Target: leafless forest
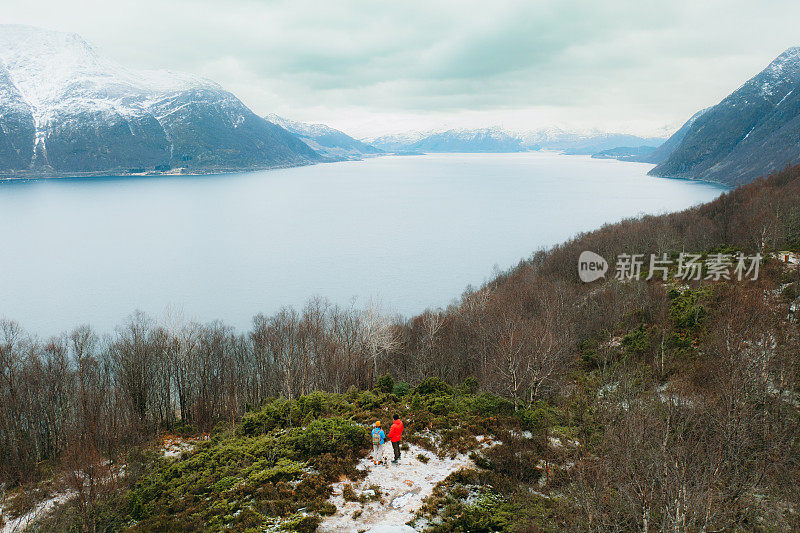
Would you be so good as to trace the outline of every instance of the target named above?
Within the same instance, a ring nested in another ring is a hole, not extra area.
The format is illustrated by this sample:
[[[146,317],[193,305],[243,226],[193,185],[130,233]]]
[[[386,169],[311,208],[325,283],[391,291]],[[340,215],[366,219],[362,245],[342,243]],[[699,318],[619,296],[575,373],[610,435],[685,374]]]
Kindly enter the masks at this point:
[[[749,527],[751,513],[799,528],[797,508],[800,503],[800,354],[797,303],[800,273],[774,260],[767,262],[758,281],[685,284],[646,282],[581,284],[576,275],[577,256],[586,249],[610,258],[619,253],[669,253],[731,249],[761,253],[800,247],[800,166],[723,195],[712,203],[675,214],[642,218],[608,226],[533,256],[481,288],[465,291],[457,305],[405,319],[387,315],[376,305],[361,309],[336,307],[323,299],[312,299],[302,310],[284,309],[271,316],[256,315],[249,332],[236,331],[221,322],[198,324],[172,318],[159,321],[136,312],[110,336],[100,336],[87,325],[49,339],[32,338],[15,321],[0,321],[0,479],[9,486],[36,480],[56,469],[80,466],[92,457],[114,458],[165,430],[188,425],[203,433],[219,423],[236,424],[245,412],[276,396],[292,398],[318,390],[337,392],[371,388],[384,373],[413,385],[432,375],[454,385],[473,377],[483,390],[506,396],[521,408],[544,403],[560,408],[579,430],[579,447],[563,490],[589,530],[704,530]]]

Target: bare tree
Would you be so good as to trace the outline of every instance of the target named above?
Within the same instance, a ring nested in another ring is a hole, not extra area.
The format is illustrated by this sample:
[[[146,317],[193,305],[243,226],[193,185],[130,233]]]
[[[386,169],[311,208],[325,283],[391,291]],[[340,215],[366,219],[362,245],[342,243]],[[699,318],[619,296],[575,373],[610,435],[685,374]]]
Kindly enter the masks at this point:
[[[384,354],[391,353],[400,346],[400,340],[397,332],[396,321],[389,315],[383,313],[380,301],[371,299],[362,313],[360,323],[361,341],[372,364],[372,373],[370,377],[372,383],[379,374],[379,357]]]

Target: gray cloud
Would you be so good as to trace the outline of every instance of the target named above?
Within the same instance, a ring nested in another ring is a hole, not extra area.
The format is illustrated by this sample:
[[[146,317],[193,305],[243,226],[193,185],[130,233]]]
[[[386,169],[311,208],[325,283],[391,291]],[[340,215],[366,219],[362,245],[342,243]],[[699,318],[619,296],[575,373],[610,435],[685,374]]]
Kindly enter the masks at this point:
[[[408,126],[430,127],[440,122],[456,125],[488,125],[502,122],[512,127],[540,127],[548,123],[651,133],[666,125],[676,125],[699,108],[715,103],[788,46],[800,44],[800,33],[796,29],[800,6],[796,1],[747,2],[714,0],[632,1],[612,0],[466,1],[456,2],[437,0],[391,2],[340,0],[333,2],[244,0],[163,2],[155,0],[65,3],[57,0],[39,0],[35,10],[17,3],[3,8],[5,22],[25,23],[80,33],[104,53],[130,66],[191,71],[215,79],[260,113],[277,112],[301,119],[327,121],[362,134]]]

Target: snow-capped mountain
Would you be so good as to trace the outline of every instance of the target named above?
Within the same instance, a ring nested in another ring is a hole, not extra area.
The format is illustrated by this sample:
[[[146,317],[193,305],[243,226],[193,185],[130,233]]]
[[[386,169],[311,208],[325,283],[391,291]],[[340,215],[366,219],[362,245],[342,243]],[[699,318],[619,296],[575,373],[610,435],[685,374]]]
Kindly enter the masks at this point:
[[[0,168],[5,174],[48,173],[139,172],[183,167],[192,170],[219,170],[301,164],[319,160],[320,156],[297,138],[253,113],[233,95],[211,81],[175,72],[130,70],[103,57],[77,35],[18,25],[0,25]]]
[[[303,140],[306,144],[317,152],[331,159],[338,160],[355,160],[380,154],[381,150],[353,138],[341,131],[330,127],[324,124],[313,124],[295,121],[281,117],[275,114],[271,114],[266,117],[269,121],[282,127]]]
[[[642,148],[655,147],[664,142],[664,138],[652,137],[642,137],[637,135],[598,131],[584,132],[570,132],[562,130],[541,130],[524,133],[523,144],[528,148],[534,150],[548,150],[561,151],[567,154],[576,155],[591,155],[606,150],[622,147]]]
[[[705,179],[735,185],[752,181],[758,177],[800,162],[800,47],[787,49],[761,72],[749,80],[727,97],[688,124],[688,130],[673,151],[650,173],[654,175]]]
[[[498,127],[477,129],[453,129],[444,131],[422,132],[412,132],[375,138],[367,141],[383,150],[397,152],[459,152],[468,153],[491,152],[519,152],[537,150],[549,150],[562,151],[569,154],[592,154],[599,151],[622,146],[657,146],[664,141],[660,138],[645,138],[632,135],[602,132],[571,132],[557,128],[534,130],[519,133],[509,131]]]
[[[410,151],[409,147],[415,143],[428,136],[438,132],[430,129],[430,131],[411,131],[361,139],[365,143],[378,148],[384,151],[391,152],[403,152]]]
[[[521,145],[521,139],[517,135],[504,130],[498,127],[475,129],[452,129],[444,131],[412,132],[384,136],[367,141],[371,144],[385,151],[400,152],[464,153],[478,153],[482,152],[491,153],[518,152],[527,150]]]

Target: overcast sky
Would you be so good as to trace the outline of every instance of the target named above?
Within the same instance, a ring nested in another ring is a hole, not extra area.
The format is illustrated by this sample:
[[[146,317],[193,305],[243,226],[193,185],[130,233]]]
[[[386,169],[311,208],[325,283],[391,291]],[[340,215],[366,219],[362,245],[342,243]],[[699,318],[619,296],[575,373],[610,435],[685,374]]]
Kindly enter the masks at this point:
[[[360,137],[419,128],[501,126],[518,130],[551,126],[651,134],[667,134],[699,109],[716,103],[788,47],[800,45],[800,1],[660,0],[539,0],[512,1],[364,0],[271,1],[261,0],[157,0],[91,1],[38,0],[34,3],[2,0],[1,22],[26,24],[79,33],[102,53],[130,67],[183,70],[209,77],[233,92],[259,114],[276,113],[298,120],[325,122]]]

